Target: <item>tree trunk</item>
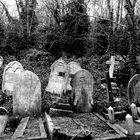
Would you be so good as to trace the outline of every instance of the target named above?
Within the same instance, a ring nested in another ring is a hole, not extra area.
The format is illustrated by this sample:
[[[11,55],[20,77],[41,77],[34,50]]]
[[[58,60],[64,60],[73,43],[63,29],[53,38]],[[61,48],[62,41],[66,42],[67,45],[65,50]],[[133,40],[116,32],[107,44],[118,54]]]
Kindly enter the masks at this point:
[[[121,0],[121,4],[120,15],[120,22],[121,24],[123,17],[122,19],[123,15],[123,6],[124,2],[125,1]]]
[[[114,53],[114,43],[112,38],[113,36],[113,22],[111,21],[115,20],[113,18],[113,7],[112,6],[114,5],[111,5],[111,1],[109,0],[107,0],[107,5],[109,13],[110,26],[109,24],[110,28],[109,27],[110,30],[108,38],[108,53],[111,55],[115,54]]]
[[[116,23],[118,24],[115,24],[115,29],[113,30],[117,30],[119,21],[121,20],[119,20],[120,18],[120,11],[121,1],[123,0],[118,0],[118,4],[116,17]]]
[[[14,21],[13,17],[11,16],[7,8],[4,3],[0,1],[0,2],[2,5],[4,9],[9,22],[10,23]]]
[[[125,6],[127,13],[126,18],[128,25],[129,38],[131,39],[129,39],[130,43],[129,41],[130,46],[129,53],[129,58],[130,68],[131,76],[132,76],[137,73],[138,70],[136,57],[137,53],[138,40],[137,33],[136,29],[137,29],[134,18],[135,18],[135,14],[134,11],[136,0],[135,0],[132,2],[129,0],[124,1],[126,2]]]

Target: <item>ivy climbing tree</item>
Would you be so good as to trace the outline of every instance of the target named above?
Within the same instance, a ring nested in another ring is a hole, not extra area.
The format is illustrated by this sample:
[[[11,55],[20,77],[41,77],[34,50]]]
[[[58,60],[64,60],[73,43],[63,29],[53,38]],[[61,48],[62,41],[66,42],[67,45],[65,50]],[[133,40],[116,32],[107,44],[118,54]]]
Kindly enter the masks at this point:
[[[125,0],[126,4],[125,3],[125,8],[127,12],[126,16],[126,20],[128,25],[129,43],[130,48],[129,49],[129,63],[131,76],[132,76],[138,72],[138,69],[136,57],[139,54],[137,54],[139,49],[138,46],[138,38],[137,29],[136,20],[135,16],[136,17],[134,12],[135,8],[135,7],[137,0],[129,1],[131,0]]]
[[[85,52],[88,43],[88,34],[90,30],[90,25],[89,16],[87,14],[87,6],[84,0],[73,0],[67,4],[68,11],[64,18],[63,23],[63,29],[62,29],[65,35],[69,40],[69,47],[65,48],[65,51],[78,56],[82,56]]]

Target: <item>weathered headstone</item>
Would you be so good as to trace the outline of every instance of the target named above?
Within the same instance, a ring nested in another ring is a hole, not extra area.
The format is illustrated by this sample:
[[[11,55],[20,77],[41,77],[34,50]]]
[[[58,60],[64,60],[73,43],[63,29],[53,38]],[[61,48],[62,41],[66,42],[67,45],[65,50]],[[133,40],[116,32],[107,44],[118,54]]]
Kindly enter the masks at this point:
[[[0,56],[0,68],[2,66],[3,62],[3,58],[4,57]]]
[[[75,75],[74,74],[82,69],[79,63],[72,61],[69,63],[68,64],[69,74],[71,75]]]
[[[128,84],[127,88],[128,102],[130,106],[131,104],[132,103],[139,104],[140,106],[140,74],[137,74],[133,76],[130,80]]]
[[[111,56],[111,60],[107,61],[106,64],[110,64],[109,70],[109,74],[110,78],[113,78],[114,67],[117,63],[118,64],[120,63],[117,61],[115,61],[115,56]]]
[[[30,71],[27,70],[23,72],[18,76],[17,77],[17,81],[18,81],[13,94],[13,112],[14,114],[18,114],[23,115],[23,116],[27,114],[30,115],[38,115],[41,111],[41,84],[39,79],[37,75]]]
[[[4,107],[0,107],[0,136],[2,132],[3,133],[7,123],[8,119],[8,112]]]
[[[65,61],[61,59],[60,59],[56,61],[52,64],[51,69],[51,73],[50,75],[48,84],[46,88],[46,91],[60,95],[62,95],[63,91],[65,94],[67,85],[68,77],[68,70],[67,65]]]
[[[69,76],[67,86],[67,90],[71,90],[71,85],[70,84],[71,80],[74,76],[75,73],[81,70],[82,70],[82,69],[79,63],[72,61],[69,63],[68,64]]]
[[[74,75],[74,79],[73,77],[71,84],[72,84],[72,92],[74,103],[74,104],[76,107],[76,111],[79,112],[90,112],[92,110],[93,100],[92,96],[93,94],[93,86],[94,82],[93,77],[90,72],[89,72],[86,70],[83,69],[79,71]]]
[[[5,92],[6,92],[7,95],[12,95],[14,90],[14,85],[18,84],[17,83],[17,79],[16,74],[18,74],[22,73],[24,69],[23,68],[21,64],[22,63],[20,63],[16,61],[13,61],[11,62],[5,67],[3,75],[2,87],[2,91]]]

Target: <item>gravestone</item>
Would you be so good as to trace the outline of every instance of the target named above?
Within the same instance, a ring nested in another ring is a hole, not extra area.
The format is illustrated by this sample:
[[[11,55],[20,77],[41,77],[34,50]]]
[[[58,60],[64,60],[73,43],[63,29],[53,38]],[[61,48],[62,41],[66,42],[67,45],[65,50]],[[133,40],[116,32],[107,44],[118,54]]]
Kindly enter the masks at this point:
[[[17,76],[16,74],[19,74],[23,72],[24,70],[21,64],[22,63],[20,63],[16,61],[13,61],[11,62],[5,67],[3,75],[2,87],[2,91],[6,93],[6,94],[10,96],[11,95],[13,94],[14,88],[14,87],[17,83],[17,79],[16,75]]]
[[[81,70],[82,70],[82,69],[79,63],[72,61],[69,63],[68,63],[69,77],[68,79],[67,90],[71,90],[71,85],[70,84],[71,80],[74,76],[75,73]]]
[[[56,61],[52,64],[51,69],[51,73],[50,75],[48,84],[46,88],[46,91],[60,95],[63,95],[61,94],[66,92],[67,83],[68,79],[68,70],[67,65],[65,61],[61,59],[60,59]]]
[[[27,114],[30,115],[36,115],[41,113],[41,84],[39,79],[37,75],[30,71],[26,70],[27,71],[23,71],[21,74],[17,74],[17,81],[18,81],[13,94],[13,112],[14,114],[18,114],[23,115],[23,116]]]
[[[140,74],[137,74],[133,76],[130,80],[128,84],[127,88],[128,102],[130,106],[131,104],[132,103],[139,104],[140,106]]]
[[[115,61],[115,56],[111,56],[111,60],[107,61],[106,64],[110,64],[109,70],[109,74],[110,78],[113,78],[114,66],[120,63],[117,61]]]
[[[112,92],[114,88],[115,91],[119,89],[117,87],[116,83],[114,83],[115,80],[113,76],[114,72],[115,65],[118,65],[119,63],[119,61],[115,61],[115,56],[111,56],[111,59],[108,61],[106,61],[106,64],[110,64],[109,71],[110,72],[106,71],[105,74],[105,78],[103,79],[101,79],[101,83],[102,83],[106,83],[106,87],[108,99],[108,102],[113,102],[114,98],[113,100],[114,97],[112,96],[114,96]],[[105,86],[102,84],[103,88]],[[116,85],[115,87],[112,85]]]
[[[69,63],[68,62],[69,75],[73,75],[77,72],[82,69],[79,63],[72,61]]]
[[[4,132],[8,119],[8,112],[4,107],[0,107],[0,135]]]
[[[3,58],[4,57],[0,56],[0,68],[2,66],[3,62]]]
[[[76,111],[79,112],[90,112],[92,108],[93,102],[93,97],[92,99],[93,91],[93,86],[94,82],[93,77],[90,72],[89,72],[86,70],[83,69],[75,73],[74,78],[73,78],[71,83],[72,87],[72,94],[74,102],[74,106],[76,106]]]

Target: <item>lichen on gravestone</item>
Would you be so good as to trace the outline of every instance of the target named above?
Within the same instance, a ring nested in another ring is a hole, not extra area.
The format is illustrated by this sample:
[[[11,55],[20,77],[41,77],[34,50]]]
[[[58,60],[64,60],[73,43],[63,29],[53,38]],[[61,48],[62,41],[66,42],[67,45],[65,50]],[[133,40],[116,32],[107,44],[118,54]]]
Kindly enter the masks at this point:
[[[128,84],[127,89],[128,102],[131,106],[131,103],[136,103],[134,104],[140,105],[140,93],[139,95],[140,91],[140,74],[137,74],[133,76],[130,80]]]
[[[24,68],[23,70],[22,64],[17,61],[13,61],[11,62],[7,65],[6,66],[4,69],[3,77],[2,86],[2,91],[8,95],[9,95],[9,96],[13,94],[14,90],[14,86],[16,85],[17,81],[17,75],[19,75],[22,71],[23,73]]]
[[[41,84],[39,79],[37,75],[30,71],[26,70],[27,71],[24,71],[19,75],[18,80],[17,86],[15,87],[15,91],[13,95],[13,113],[15,114],[19,114],[23,115],[23,116],[28,114],[29,115],[37,115],[41,113]]]
[[[73,100],[74,104],[76,107],[77,112],[91,112],[93,103],[93,96],[92,98],[93,94],[94,82],[93,77],[90,72],[89,72],[86,70],[83,69],[79,71],[74,75],[74,78],[73,78],[71,83],[72,87],[72,92]]]
[[[56,61],[52,64],[51,69],[51,71],[48,84],[45,90],[48,92],[60,95],[61,97],[62,93],[65,93],[66,91],[67,82],[68,78],[68,70],[67,65],[65,61],[61,59],[60,59]]]
[[[68,63],[68,68],[69,74],[67,86],[67,90],[71,91],[72,89],[71,85],[71,81],[74,76],[76,72],[80,71],[82,69],[79,63],[72,61]]]

